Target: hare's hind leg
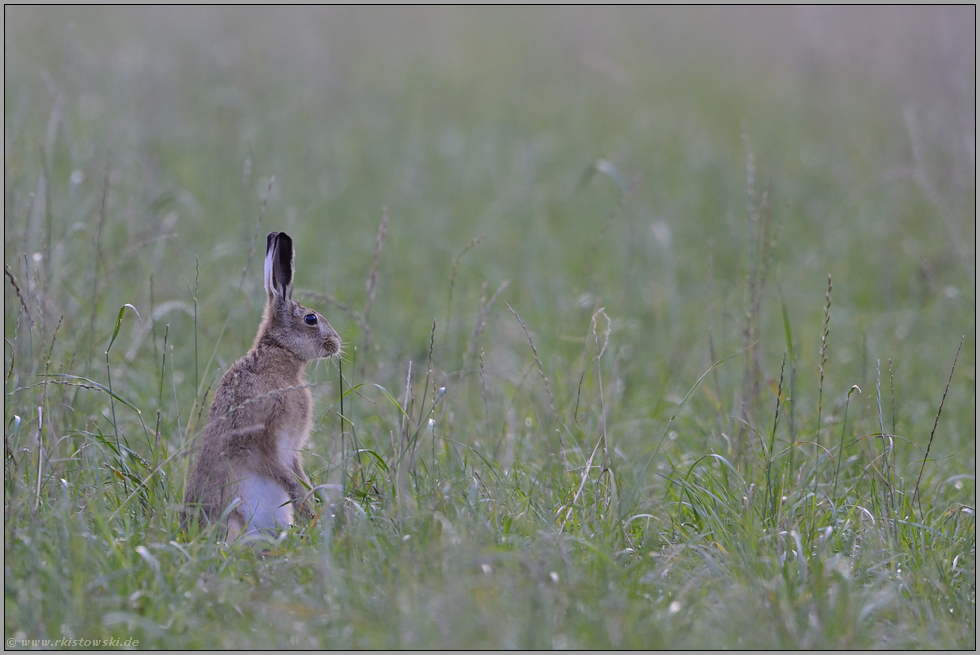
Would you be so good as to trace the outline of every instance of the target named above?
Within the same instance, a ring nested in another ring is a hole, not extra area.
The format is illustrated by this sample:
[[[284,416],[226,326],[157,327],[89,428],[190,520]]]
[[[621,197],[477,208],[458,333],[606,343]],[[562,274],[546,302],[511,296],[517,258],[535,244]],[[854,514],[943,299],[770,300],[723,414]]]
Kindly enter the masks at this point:
[[[246,523],[242,516],[239,513],[236,508],[228,518],[228,529],[226,541],[230,543],[234,542],[244,529]]]
[[[302,466],[301,458],[297,455],[292,462],[292,469],[300,483],[301,494],[297,499],[295,503],[297,512],[307,519],[312,519],[314,515],[313,507],[313,485]]]

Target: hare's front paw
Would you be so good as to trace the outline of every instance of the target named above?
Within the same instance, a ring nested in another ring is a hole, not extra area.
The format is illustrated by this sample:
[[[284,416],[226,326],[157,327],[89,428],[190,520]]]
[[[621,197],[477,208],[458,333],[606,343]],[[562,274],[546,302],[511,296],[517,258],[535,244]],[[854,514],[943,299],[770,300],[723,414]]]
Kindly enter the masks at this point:
[[[316,515],[316,511],[313,504],[309,498],[301,501],[297,501],[295,505],[296,513],[298,517],[302,517],[307,522],[312,521]]]

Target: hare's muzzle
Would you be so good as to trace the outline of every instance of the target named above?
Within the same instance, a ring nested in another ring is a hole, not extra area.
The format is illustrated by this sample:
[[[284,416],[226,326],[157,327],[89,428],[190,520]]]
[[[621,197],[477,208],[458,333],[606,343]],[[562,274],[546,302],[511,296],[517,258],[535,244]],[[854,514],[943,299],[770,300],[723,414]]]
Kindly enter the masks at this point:
[[[323,339],[323,353],[320,357],[330,357],[335,355],[340,352],[341,342],[339,335],[332,329],[326,321],[321,322],[321,332]]]

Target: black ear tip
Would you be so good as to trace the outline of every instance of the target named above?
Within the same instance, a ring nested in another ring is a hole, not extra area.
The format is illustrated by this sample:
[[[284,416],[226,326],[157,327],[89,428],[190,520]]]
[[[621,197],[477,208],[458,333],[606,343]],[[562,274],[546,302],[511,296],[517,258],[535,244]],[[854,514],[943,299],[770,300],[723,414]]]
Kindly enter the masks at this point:
[[[271,250],[274,246],[276,241],[277,236],[281,233],[273,231],[268,234],[267,239],[267,252]]]
[[[294,254],[292,240],[287,234],[280,232],[276,236],[274,256],[278,261],[279,279],[284,287],[288,287],[292,283],[293,271],[293,258]],[[288,291],[285,295],[289,296]]]

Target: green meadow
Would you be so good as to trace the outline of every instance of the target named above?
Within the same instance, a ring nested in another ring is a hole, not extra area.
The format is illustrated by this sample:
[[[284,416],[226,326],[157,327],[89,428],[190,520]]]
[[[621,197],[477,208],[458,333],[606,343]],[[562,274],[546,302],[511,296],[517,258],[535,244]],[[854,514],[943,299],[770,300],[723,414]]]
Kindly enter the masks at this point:
[[[719,8],[38,8],[4,8],[4,634],[6,647],[582,649],[976,649],[976,60],[975,7],[857,9]],[[344,341],[342,357],[308,364],[316,406],[305,466],[316,488],[316,517],[259,542],[224,543],[219,526],[183,533],[177,515],[218,378],[252,343],[262,312],[265,234],[285,230],[296,242],[295,298],[325,315]]]

